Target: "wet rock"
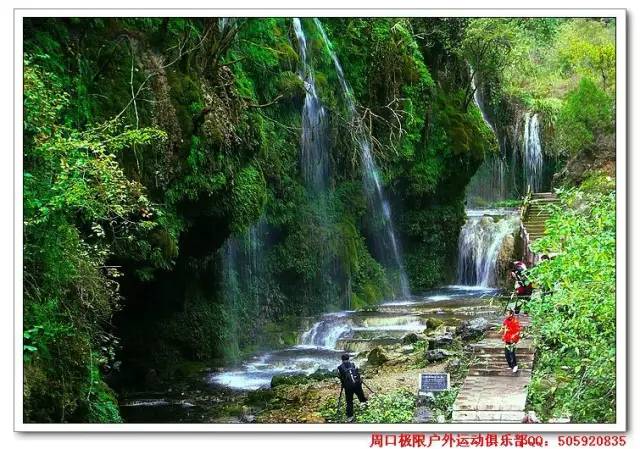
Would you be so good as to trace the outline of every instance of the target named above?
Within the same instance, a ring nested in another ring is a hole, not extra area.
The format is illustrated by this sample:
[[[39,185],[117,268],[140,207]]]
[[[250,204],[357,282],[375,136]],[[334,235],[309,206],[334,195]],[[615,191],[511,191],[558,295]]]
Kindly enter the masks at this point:
[[[337,373],[335,370],[323,369],[318,369],[313,373],[308,376],[309,379],[314,380],[321,380],[332,379],[337,377]]]
[[[425,406],[420,406],[416,408],[413,423],[433,423],[435,420],[433,412],[429,408]]]
[[[426,326],[427,330],[434,330],[436,329],[443,324],[444,324],[444,320],[432,317],[430,317],[426,319]]]
[[[411,354],[414,350],[413,346],[411,345],[405,345],[400,348],[400,353],[404,355]]]
[[[443,333],[445,334],[438,335],[433,338],[433,344],[434,348],[431,349],[440,348],[441,348],[450,346],[453,342],[454,336],[450,333]]]
[[[458,358],[452,358],[447,362],[446,371],[446,372],[451,373],[455,373],[459,371],[462,367],[462,361]]]
[[[410,334],[406,334],[402,339],[402,343],[406,345],[407,344],[411,344],[416,343],[419,339],[419,337],[414,333],[408,333]]]
[[[471,320],[465,322],[460,325],[457,329],[456,333],[464,340],[468,340],[481,338],[485,332],[489,329],[490,325],[487,319],[482,317],[478,317]]]
[[[368,356],[367,361],[371,366],[380,366],[384,364],[390,360],[386,352],[380,347],[376,347],[370,352]]]
[[[255,415],[245,415],[241,417],[241,422],[246,423],[254,423],[256,422],[256,418]]]
[[[426,359],[431,362],[443,360],[444,359],[451,356],[453,354],[449,351],[444,349],[434,349],[432,350],[427,350],[425,354]]]
[[[427,393],[422,393],[418,396],[417,405],[419,406],[423,406],[428,407],[434,404],[435,402],[435,394],[432,392],[425,392]]]

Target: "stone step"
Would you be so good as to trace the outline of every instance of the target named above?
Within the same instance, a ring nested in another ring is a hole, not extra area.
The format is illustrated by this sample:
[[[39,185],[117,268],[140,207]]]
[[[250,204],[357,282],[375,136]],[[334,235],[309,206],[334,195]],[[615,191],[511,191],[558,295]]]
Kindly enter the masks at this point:
[[[486,369],[477,369],[469,368],[468,375],[474,376],[497,377],[508,377],[527,376],[531,376],[531,369],[519,369],[518,373],[513,373],[506,365],[502,368]]]
[[[504,354],[504,344],[493,346],[482,346],[472,347],[474,355],[479,354]],[[525,356],[529,354],[533,354],[536,352],[532,348],[524,347],[517,347],[515,354]]]
[[[477,410],[454,410],[452,414],[452,423],[521,423],[525,415],[524,411],[498,410],[483,411]]]
[[[492,364],[501,364],[505,362],[505,357],[504,353],[501,354],[497,353],[492,354],[479,354],[475,356],[478,357],[474,360],[472,366],[483,367],[488,366]],[[524,363],[531,364],[534,359],[534,353],[524,354],[520,354],[516,350],[516,355],[518,362],[522,361]]]

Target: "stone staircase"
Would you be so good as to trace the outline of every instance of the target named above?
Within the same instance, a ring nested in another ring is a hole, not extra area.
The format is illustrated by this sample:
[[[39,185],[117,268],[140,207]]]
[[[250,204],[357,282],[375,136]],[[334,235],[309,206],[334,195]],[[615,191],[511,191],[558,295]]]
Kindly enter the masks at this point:
[[[546,192],[540,193],[532,193],[530,198],[521,211],[521,233],[524,243],[524,260],[527,265],[531,266],[537,262],[537,256],[530,249],[530,245],[544,235],[545,229],[545,222],[550,216],[549,206],[558,203],[558,199],[556,193]]]
[[[531,378],[531,373],[535,352],[527,335],[526,329],[530,321],[527,315],[518,315],[523,331],[523,339],[519,342],[516,352],[519,369],[515,374],[508,368],[504,353],[504,345],[498,330],[502,320],[497,320],[491,323],[493,330],[486,332],[484,340],[471,345],[473,360],[470,366],[468,374],[460,390],[453,407],[452,423],[521,423],[524,417],[527,393],[527,388]]]

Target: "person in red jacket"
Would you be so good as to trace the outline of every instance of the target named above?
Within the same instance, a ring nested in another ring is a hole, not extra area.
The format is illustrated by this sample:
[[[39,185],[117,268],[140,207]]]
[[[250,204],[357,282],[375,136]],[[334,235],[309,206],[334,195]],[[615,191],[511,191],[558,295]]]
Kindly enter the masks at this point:
[[[509,367],[515,374],[518,370],[518,368],[515,351],[517,343],[520,339],[521,326],[519,321],[515,315],[513,309],[508,309],[506,317],[503,322],[502,331],[502,339],[505,344],[505,357]]]

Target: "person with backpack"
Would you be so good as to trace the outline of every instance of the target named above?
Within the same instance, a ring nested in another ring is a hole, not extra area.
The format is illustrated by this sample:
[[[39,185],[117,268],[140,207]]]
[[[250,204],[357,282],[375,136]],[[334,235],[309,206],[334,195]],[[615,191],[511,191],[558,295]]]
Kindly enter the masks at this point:
[[[521,327],[518,319],[514,314],[514,310],[511,308],[507,310],[507,314],[502,326],[502,339],[505,345],[505,356],[508,366],[515,374],[518,370],[516,355],[516,346],[520,338]]]
[[[342,362],[338,367],[338,376],[341,382],[342,387],[345,392],[347,422],[353,422],[354,418],[353,413],[353,396],[356,395],[361,403],[366,403],[367,399],[364,394],[362,387],[362,380],[358,369],[354,363],[349,360],[349,355],[344,353],[341,357]]]
[[[527,296],[531,295],[533,288],[530,279],[529,279],[526,271],[527,269],[526,265],[521,261],[517,261],[512,264],[514,268],[511,272],[511,276],[515,279],[515,291],[518,296]]]

